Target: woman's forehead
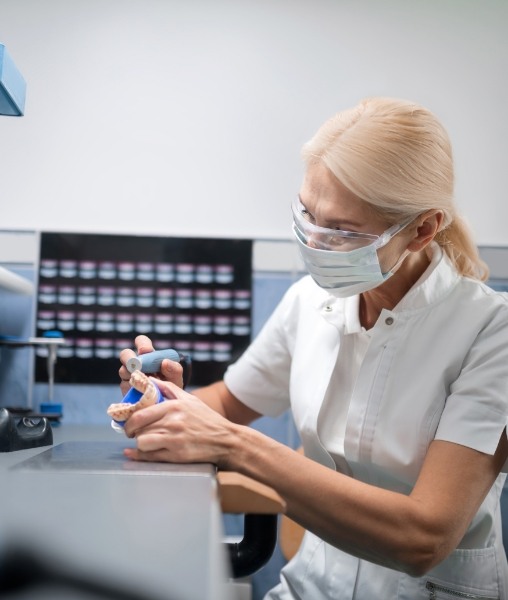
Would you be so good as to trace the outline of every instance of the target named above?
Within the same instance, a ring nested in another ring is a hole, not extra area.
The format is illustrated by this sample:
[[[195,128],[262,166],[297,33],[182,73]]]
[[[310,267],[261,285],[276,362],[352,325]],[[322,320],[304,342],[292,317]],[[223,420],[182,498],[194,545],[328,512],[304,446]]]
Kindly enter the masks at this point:
[[[372,233],[376,233],[384,231],[386,227],[393,224],[381,215],[371,204],[360,198],[350,190],[322,163],[317,162],[308,166],[300,191],[300,198],[303,205],[321,226],[332,228],[363,230]]]
[[[344,185],[322,164],[310,165],[307,170],[300,191],[300,198],[305,207],[312,212],[313,209],[333,214],[340,218],[351,219],[370,217],[374,218],[374,214],[370,205],[356,195]]]

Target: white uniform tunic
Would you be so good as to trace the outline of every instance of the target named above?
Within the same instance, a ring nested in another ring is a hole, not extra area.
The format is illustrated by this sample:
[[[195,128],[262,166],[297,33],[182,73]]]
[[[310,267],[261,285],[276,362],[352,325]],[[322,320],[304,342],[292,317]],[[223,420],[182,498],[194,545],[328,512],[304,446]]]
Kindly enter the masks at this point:
[[[226,372],[225,381],[231,392],[245,404],[263,414],[276,416],[290,407],[307,456],[333,469],[340,470],[366,483],[409,495],[416,481],[429,445],[433,439],[447,440],[493,455],[508,420],[508,298],[480,283],[460,276],[435,244],[431,266],[393,311],[383,310],[375,326],[364,334],[358,320],[358,298],[336,299],[317,286],[310,277],[305,277],[291,287],[248,351]],[[282,570],[280,584],[266,596],[271,599],[334,600],[415,600],[433,598],[508,598],[508,570],[501,534],[499,499],[505,476],[500,475],[472,522],[457,550],[424,577],[418,578],[353,557],[307,532],[298,554]],[[357,336],[345,370],[336,363],[344,358],[340,348],[351,350],[351,335]]]

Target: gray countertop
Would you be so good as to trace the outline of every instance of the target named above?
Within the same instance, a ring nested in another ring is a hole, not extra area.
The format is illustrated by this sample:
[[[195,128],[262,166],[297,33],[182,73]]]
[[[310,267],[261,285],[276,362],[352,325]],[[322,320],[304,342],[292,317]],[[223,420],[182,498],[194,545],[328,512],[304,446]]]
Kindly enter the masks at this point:
[[[227,562],[222,541],[222,521],[217,494],[214,468],[209,464],[178,465],[129,461],[122,455],[122,448],[133,443],[107,427],[67,427],[63,425],[54,429],[54,446],[0,454],[0,548],[19,546],[29,549],[53,568],[84,578],[129,590],[147,600],[227,600],[230,596]],[[33,590],[27,598],[36,600]]]

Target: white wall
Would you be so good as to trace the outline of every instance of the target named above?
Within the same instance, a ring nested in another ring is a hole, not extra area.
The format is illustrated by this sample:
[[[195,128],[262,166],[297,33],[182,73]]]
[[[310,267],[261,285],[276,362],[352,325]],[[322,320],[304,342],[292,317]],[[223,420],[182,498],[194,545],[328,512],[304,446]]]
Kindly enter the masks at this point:
[[[445,122],[454,144],[457,169],[457,199],[482,244],[507,244],[508,144],[508,1],[499,0],[0,0],[0,38],[28,82],[26,113],[21,119],[0,117],[0,228],[208,236],[290,238],[289,204],[301,181],[300,146],[328,116],[368,95],[379,94],[406,97],[427,105]]]

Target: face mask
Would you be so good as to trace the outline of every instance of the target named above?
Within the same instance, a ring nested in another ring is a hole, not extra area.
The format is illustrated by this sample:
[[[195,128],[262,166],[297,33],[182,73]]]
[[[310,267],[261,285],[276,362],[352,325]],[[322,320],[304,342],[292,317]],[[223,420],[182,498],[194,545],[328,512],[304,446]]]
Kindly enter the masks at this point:
[[[368,291],[384,283],[393,273],[407,255],[406,251],[392,269],[385,273],[381,271],[377,250],[387,244],[391,239],[411,222],[413,218],[391,227],[380,236],[366,236],[372,238],[366,241],[366,245],[349,250],[336,250],[315,248],[308,245],[309,237],[328,232],[328,236],[334,235],[335,238],[349,239],[357,234],[320,228],[307,222],[301,215],[293,211],[295,219],[293,229],[303,261],[309,273],[319,286],[325,289],[335,296],[343,298]],[[346,246],[345,242],[336,242],[335,247]]]

